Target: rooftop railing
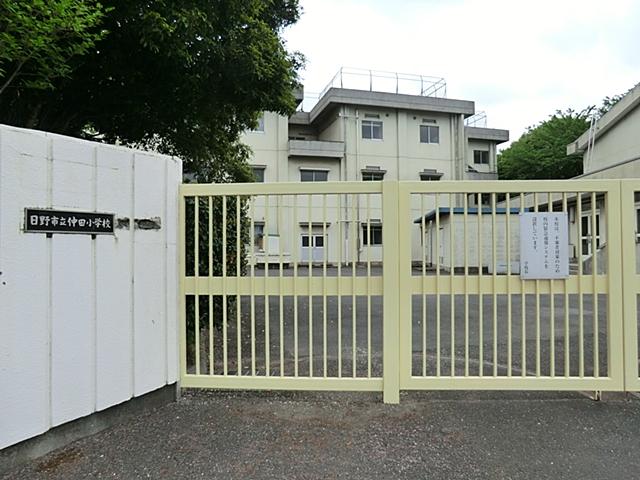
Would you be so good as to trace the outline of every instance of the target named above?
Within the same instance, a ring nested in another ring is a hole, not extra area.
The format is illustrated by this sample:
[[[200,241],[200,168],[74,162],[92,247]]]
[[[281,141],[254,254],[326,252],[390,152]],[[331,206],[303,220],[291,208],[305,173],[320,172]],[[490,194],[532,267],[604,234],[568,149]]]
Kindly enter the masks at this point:
[[[305,92],[304,99],[301,105],[302,111],[308,111],[332,88],[341,88],[368,91],[443,98],[447,97],[447,85],[445,79],[441,77],[363,69],[348,67],[342,67],[320,93]]]
[[[487,126],[487,116],[485,111],[480,111],[464,120],[465,126],[469,127],[473,127],[486,128]]]

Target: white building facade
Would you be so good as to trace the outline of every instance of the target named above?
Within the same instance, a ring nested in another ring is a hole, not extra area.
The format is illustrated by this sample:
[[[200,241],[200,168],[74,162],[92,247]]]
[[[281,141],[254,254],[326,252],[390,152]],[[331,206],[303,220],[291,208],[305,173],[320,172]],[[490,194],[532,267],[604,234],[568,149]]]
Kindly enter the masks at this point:
[[[392,76],[371,74],[368,88],[345,88],[349,78],[346,71],[341,71],[319,96],[317,103],[308,111],[298,111],[289,118],[266,111],[256,130],[246,132],[242,140],[254,150],[251,162],[258,181],[273,182],[373,181],[396,180],[424,181],[497,179],[496,146],[508,140],[508,131],[470,125],[469,119],[476,114],[474,102],[446,98],[444,80],[404,76],[405,83],[420,82],[420,89],[403,94],[402,78],[389,88],[377,90],[376,80],[388,80]],[[265,210],[264,199],[259,200],[252,216],[255,224],[256,248],[265,250],[265,256],[276,254],[272,249],[283,250],[286,258],[294,260],[336,263],[340,257],[345,261],[379,261],[381,257],[382,222],[380,198],[360,196],[356,198],[328,198],[323,201],[318,195],[311,199],[311,209],[302,198],[294,215],[291,199],[284,199],[279,207],[271,205]],[[277,230],[297,228],[297,235],[283,235]],[[414,243],[421,242],[420,229],[415,225]],[[261,236],[278,237],[276,241],[260,241]],[[415,218],[420,216],[419,206],[415,205]],[[435,203],[427,201],[425,208],[433,208]],[[341,256],[340,247],[347,253]],[[281,217],[277,208],[283,209]]]

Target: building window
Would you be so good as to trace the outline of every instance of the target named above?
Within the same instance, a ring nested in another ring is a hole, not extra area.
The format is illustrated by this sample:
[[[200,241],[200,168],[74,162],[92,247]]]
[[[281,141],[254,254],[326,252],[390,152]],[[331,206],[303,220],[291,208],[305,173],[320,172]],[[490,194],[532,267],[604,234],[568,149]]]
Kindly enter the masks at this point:
[[[324,170],[300,170],[301,178],[301,182],[324,182],[328,181],[328,171]]]
[[[478,164],[489,165],[489,153],[488,151],[480,150],[474,150],[474,164]]]
[[[257,120],[257,124],[255,128],[251,129],[250,131],[256,133],[264,133],[265,129],[264,118],[264,113],[262,113]]]
[[[365,181],[382,181],[385,173],[387,172],[385,171],[363,170],[362,173],[362,180]]]
[[[320,248],[324,248],[324,239],[323,235],[310,235],[304,234],[306,235],[302,235],[302,247],[310,247],[310,242],[312,243],[311,247]]]
[[[259,250],[264,250],[264,224],[255,223],[254,226],[253,241],[253,245]]]
[[[363,120],[362,123],[362,139],[368,139],[383,140],[383,121]]]
[[[439,127],[430,125],[420,125],[420,143],[433,144],[439,144]]]
[[[252,171],[254,176],[255,182],[264,183],[265,179],[265,167],[252,167]]]
[[[640,209],[639,207],[636,211],[637,218],[636,231],[636,243],[640,243]]]
[[[441,179],[444,173],[440,172],[439,172],[435,169],[425,169],[421,172],[419,172],[420,180],[423,181],[437,181]]]
[[[593,244],[595,241],[595,247],[597,251],[600,247],[601,242],[600,229],[600,217],[599,213],[596,213],[595,218],[595,230],[592,221],[592,217],[591,212],[581,217],[581,231],[582,253],[583,256],[588,256],[593,254]]]
[[[382,225],[378,224],[362,224],[363,236],[363,245],[382,245]]]

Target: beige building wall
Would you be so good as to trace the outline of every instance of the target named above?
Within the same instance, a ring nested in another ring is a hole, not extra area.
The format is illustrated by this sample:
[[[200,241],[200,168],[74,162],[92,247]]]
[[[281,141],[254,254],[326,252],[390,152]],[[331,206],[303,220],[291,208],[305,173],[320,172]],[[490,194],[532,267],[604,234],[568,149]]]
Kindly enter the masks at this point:
[[[482,173],[497,172],[496,155],[496,147],[494,143],[486,141],[476,140],[469,140],[467,143],[466,153],[465,151],[467,166],[471,166],[477,171]],[[474,150],[487,151],[489,155],[489,164],[478,164],[474,163]]]
[[[493,272],[493,238],[496,243],[496,265],[498,273],[503,273],[506,269],[507,255],[507,215],[503,214],[496,215],[495,238],[493,234],[493,225],[491,214],[480,215],[472,214],[467,215],[465,244],[465,229],[464,214],[453,214],[453,222],[451,216],[447,214],[440,218],[440,239],[436,240],[436,222],[432,220],[425,224],[425,240],[424,251],[427,264],[435,267],[439,261],[441,269],[449,271],[451,267],[451,255],[453,251],[453,265],[455,269],[462,269],[465,265],[465,251],[466,253],[466,265],[470,268],[477,268],[480,264],[485,271]],[[519,217],[517,213],[513,213],[509,215],[510,231],[510,261],[512,265],[512,273],[519,273],[520,247]],[[449,241],[453,233],[453,244]],[[477,231],[480,223],[481,229]]]
[[[640,178],[640,155],[637,159],[627,162],[618,163],[603,169],[598,169],[580,176],[580,178],[589,179],[615,179],[636,178]]]
[[[375,106],[337,105],[328,107],[312,126],[289,121],[288,117],[265,111],[263,131],[247,131],[241,139],[254,151],[250,163],[264,169],[264,182],[300,182],[301,169],[327,170],[329,181],[362,181],[362,169],[378,169],[385,172],[384,180],[420,181],[420,173],[427,168],[441,173],[441,180],[463,179],[469,165],[477,171],[490,171],[495,168],[495,140],[467,140],[465,134],[464,115],[454,113],[430,112]],[[363,224],[383,222],[380,195],[343,196],[339,212],[336,196],[329,196],[325,201],[327,212],[325,249],[322,253],[330,264],[337,262],[339,246],[343,248],[342,259],[352,261],[355,241],[355,261],[382,261],[382,247],[364,245]],[[265,234],[279,239],[262,243],[264,250],[276,245],[293,261],[302,259],[302,237],[308,231],[309,211],[306,198],[299,198],[298,209],[294,215],[293,197],[281,198],[278,206],[274,195],[267,211],[264,197],[257,199],[253,214],[254,220]],[[330,142],[343,142],[343,157],[289,155],[289,138]],[[415,194],[412,198],[410,217],[405,220],[411,232],[416,261],[420,260],[421,231],[412,221],[436,207],[434,195],[425,195],[423,202]],[[311,213],[312,233],[316,236],[323,222],[323,198],[318,195],[312,197]],[[383,139],[362,139],[362,123],[365,119],[383,122]],[[420,142],[420,125],[439,126],[439,142],[429,144]],[[491,164],[478,169],[473,163],[473,149],[482,149],[491,152]],[[438,202],[441,207],[449,205],[449,197],[443,194]],[[453,196],[453,202],[461,201]],[[277,253],[265,251],[267,255]]]
[[[592,152],[585,151],[583,157],[584,174],[586,174],[616,165],[622,162],[640,158],[640,108],[636,108],[618,121],[613,127],[597,138]],[[635,164],[633,168],[627,168],[625,173],[632,173],[634,177],[640,176],[640,171]],[[622,173],[624,171],[617,170],[608,172],[608,175]],[[623,178],[619,177],[606,176],[608,177],[595,177],[598,178]]]

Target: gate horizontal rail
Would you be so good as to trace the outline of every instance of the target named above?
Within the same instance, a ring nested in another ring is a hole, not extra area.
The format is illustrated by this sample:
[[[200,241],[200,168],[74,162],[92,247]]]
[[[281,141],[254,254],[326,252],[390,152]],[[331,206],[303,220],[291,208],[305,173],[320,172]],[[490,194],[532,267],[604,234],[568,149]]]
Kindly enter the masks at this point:
[[[636,270],[639,181],[610,180],[556,180],[548,181],[422,182],[320,182],[240,184],[185,184],[180,191],[181,380],[184,387],[262,389],[359,390],[384,391],[385,402],[398,402],[400,389],[639,390],[637,299],[640,295],[640,278]],[[567,215],[573,262],[569,277],[549,280],[527,280],[520,278],[518,217],[523,212],[560,212]]]

